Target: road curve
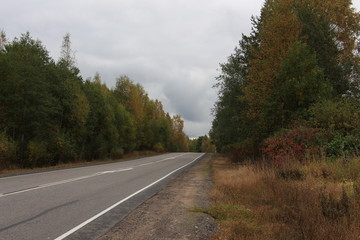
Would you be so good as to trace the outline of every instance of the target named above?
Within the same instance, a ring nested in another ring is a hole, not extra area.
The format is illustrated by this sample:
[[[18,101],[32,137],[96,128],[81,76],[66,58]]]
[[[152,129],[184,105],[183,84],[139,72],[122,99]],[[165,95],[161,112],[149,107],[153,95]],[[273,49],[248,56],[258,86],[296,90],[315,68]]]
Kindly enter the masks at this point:
[[[163,187],[170,179],[203,156],[203,154],[195,153],[172,153],[158,156],[145,158],[129,161],[70,169],[0,178],[0,239],[12,239],[16,240],[27,239],[95,239],[103,234],[132,210]]]

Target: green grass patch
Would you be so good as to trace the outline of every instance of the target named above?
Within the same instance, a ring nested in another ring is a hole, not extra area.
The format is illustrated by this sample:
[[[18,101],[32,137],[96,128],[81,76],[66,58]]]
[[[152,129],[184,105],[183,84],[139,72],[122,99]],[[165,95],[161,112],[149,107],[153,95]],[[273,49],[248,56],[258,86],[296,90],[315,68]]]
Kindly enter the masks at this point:
[[[207,214],[211,216],[222,224],[230,225],[235,227],[235,224],[237,229],[241,229],[246,234],[256,233],[260,230],[258,226],[256,217],[253,212],[249,209],[242,205],[224,205],[220,204],[218,205],[214,205],[208,208],[198,208],[194,209],[195,212],[199,212]]]

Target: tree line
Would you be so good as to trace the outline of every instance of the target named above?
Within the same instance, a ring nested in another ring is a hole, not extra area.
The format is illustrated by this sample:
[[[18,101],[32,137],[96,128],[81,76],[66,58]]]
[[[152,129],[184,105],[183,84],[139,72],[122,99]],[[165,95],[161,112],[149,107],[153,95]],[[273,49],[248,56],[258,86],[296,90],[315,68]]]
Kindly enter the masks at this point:
[[[116,79],[116,86],[110,89],[102,82],[101,77],[97,72],[94,77],[84,80],[75,64],[74,54],[71,48],[70,34],[66,35],[63,40],[60,59],[56,61],[50,57],[49,53],[39,40],[34,40],[28,32],[8,43],[5,33],[1,31],[0,38],[0,168],[17,167],[39,167],[80,160],[88,160],[108,158],[120,158],[123,154],[138,150],[154,150],[158,152],[171,151],[188,151],[188,138],[183,131],[184,123],[180,115],[171,116],[164,111],[162,103],[157,100],[151,100],[141,84],[136,84],[128,77],[124,75]]]
[[[234,159],[238,160],[246,157],[257,158],[264,155],[273,159],[281,161],[286,157],[293,156],[300,158],[316,153],[332,157],[359,155],[360,141],[360,38],[360,15],[351,5],[351,0],[266,0],[262,8],[260,16],[251,18],[252,30],[249,35],[243,35],[234,51],[220,67],[220,73],[217,79],[218,99],[213,110],[214,118],[210,135],[219,151],[233,152]]]
[[[212,139],[209,136],[205,135],[203,136],[199,136],[198,138],[194,138],[189,140],[189,151],[194,152],[213,153],[217,152],[216,151],[216,146],[212,143]]]

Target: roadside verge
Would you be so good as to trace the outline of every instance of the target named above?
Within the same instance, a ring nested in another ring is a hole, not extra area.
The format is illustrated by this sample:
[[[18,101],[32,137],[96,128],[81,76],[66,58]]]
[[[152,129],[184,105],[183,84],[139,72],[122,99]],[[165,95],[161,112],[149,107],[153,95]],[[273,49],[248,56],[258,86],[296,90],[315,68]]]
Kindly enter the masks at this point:
[[[211,154],[207,154],[194,165],[182,173],[175,179],[170,182],[169,185],[138,207],[102,237],[98,240],[112,240],[119,239],[130,240],[145,239],[150,240],[173,239],[207,239],[208,235],[216,231],[217,227],[214,219],[206,214],[193,211],[196,208],[206,208],[210,203],[208,193],[212,186],[210,168]]]

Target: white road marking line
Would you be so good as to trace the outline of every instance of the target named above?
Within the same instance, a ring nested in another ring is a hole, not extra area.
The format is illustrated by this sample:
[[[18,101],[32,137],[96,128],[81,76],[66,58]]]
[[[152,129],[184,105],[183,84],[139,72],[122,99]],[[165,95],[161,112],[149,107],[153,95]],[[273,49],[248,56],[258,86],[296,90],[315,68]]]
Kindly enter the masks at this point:
[[[49,183],[38,185],[40,186],[35,186],[28,189],[20,190],[8,193],[0,193],[0,198],[17,194],[27,192],[44,188],[58,185],[67,183],[81,180],[105,174],[114,173],[125,171],[132,170],[137,167],[139,167],[153,164],[169,160],[172,160],[185,155],[189,153],[184,153],[182,154],[160,160],[142,164],[129,167],[130,168],[119,168],[121,169],[107,171],[95,173],[90,175],[83,176],[75,178],[63,180],[56,182]]]
[[[98,175],[95,175],[97,174],[85,176],[69,179],[68,179],[56,182],[44,184],[43,184],[38,187],[42,187],[41,188],[53,186],[67,183],[77,181],[88,178],[93,177]]]
[[[113,173],[116,171],[103,171],[105,172],[100,172],[96,173],[96,175],[100,175],[109,173]]]
[[[67,183],[81,180],[97,176],[102,175],[108,173],[113,173],[131,170],[134,168],[122,168],[124,169],[119,169],[112,171],[100,172],[90,175],[69,179],[64,180],[50,183],[42,184],[38,186],[33,187],[26,189],[12,192],[8,193],[4,193],[0,194],[0,198],[2,197],[9,196],[21,193],[27,192],[44,188],[52,186],[54,186]]]
[[[169,160],[172,160],[185,155],[189,153],[184,153],[173,157],[171,157],[160,160],[155,161],[142,164],[133,166],[131,166],[135,168],[136,167],[145,166],[161,162]]]
[[[4,197],[17,194],[26,192],[30,191],[41,188],[39,186],[35,186],[37,187],[34,187],[27,189],[17,191],[8,193],[1,194],[0,197],[0,198],[3,197]]]
[[[100,175],[104,174],[115,173],[124,171],[133,170],[133,168],[119,168],[121,169],[107,171],[95,173],[95,175]]]
[[[120,172],[124,171],[133,170],[133,168],[120,168],[122,169],[118,169],[113,172]]]
[[[190,162],[174,170],[161,178],[141,189],[114,204],[101,212],[92,217],[75,227],[71,229],[54,240],[61,240],[72,234],[86,225],[103,215],[129,199],[138,194],[151,187],[152,186],[168,177],[174,173],[189,165],[193,163],[204,155],[206,153],[204,153]]]

